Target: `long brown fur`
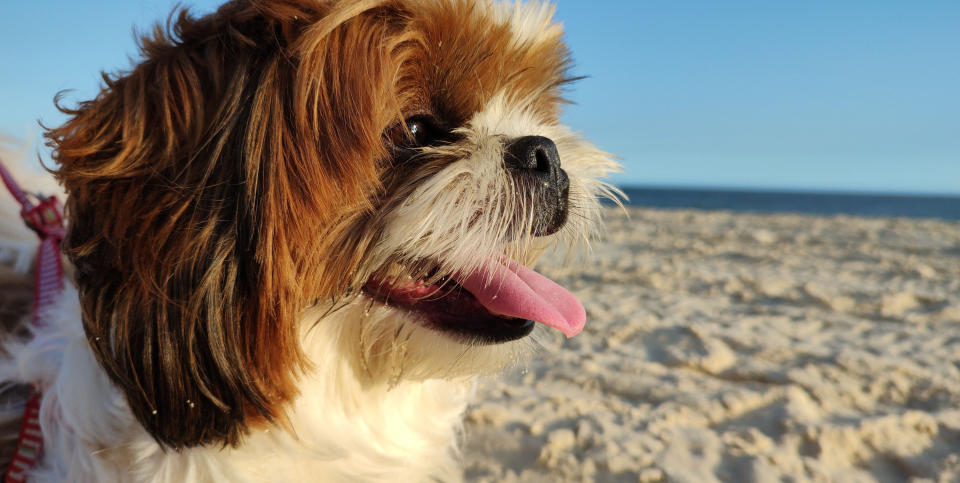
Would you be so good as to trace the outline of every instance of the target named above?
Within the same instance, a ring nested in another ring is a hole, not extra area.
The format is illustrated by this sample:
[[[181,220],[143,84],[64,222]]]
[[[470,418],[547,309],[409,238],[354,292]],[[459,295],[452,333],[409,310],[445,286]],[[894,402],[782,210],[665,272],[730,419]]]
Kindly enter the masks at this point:
[[[282,421],[284,405],[296,395],[296,378],[307,364],[298,343],[297,313],[317,301],[340,297],[363,281],[352,271],[375,241],[376,212],[412,175],[396,175],[383,135],[406,116],[427,112],[452,128],[458,126],[498,91],[537,98],[540,115],[555,119],[569,60],[560,38],[520,49],[507,26],[478,20],[475,2],[237,0],[200,19],[183,12],[142,40],[142,61],[129,72],[104,77],[104,88],[96,98],[62,110],[72,119],[46,134],[60,168],[55,173],[68,192],[69,233],[63,247],[77,270],[85,331],[101,366],[124,392],[135,416],[158,441],[175,449],[208,443],[237,444],[251,425]]]

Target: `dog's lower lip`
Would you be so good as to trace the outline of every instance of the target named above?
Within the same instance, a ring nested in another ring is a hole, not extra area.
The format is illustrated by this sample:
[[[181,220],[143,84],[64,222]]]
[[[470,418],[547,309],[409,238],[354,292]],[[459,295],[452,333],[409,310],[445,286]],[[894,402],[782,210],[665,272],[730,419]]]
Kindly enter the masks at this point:
[[[398,284],[390,279],[372,279],[362,288],[365,295],[376,301],[395,309],[399,309],[415,315],[419,323],[428,328],[448,334],[469,343],[492,344],[506,342],[524,337],[533,331],[536,324],[532,321],[498,314],[487,309],[469,292],[448,276],[436,278],[437,284],[428,284],[421,280],[412,280]]]

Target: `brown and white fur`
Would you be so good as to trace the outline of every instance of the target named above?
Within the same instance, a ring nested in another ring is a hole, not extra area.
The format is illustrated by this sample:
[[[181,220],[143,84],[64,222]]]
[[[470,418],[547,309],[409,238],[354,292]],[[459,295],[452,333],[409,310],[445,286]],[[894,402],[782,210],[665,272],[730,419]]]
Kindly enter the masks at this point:
[[[530,266],[547,247],[586,245],[599,223],[598,199],[613,193],[600,179],[617,165],[558,121],[570,59],[549,5],[478,0],[234,0],[202,19],[182,13],[141,41],[143,59],[128,72],[106,77],[100,95],[66,111],[70,120],[46,134],[58,165],[54,173],[66,192],[69,233],[63,244],[72,279],[45,327],[6,337],[0,371],[6,394],[21,394],[25,383],[42,388],[43,458],[29,480],[95,482],[457,480],[457,434],[474,377],[522,361],[548,329],[540,327],[529,336],[497,344],[424,325],[416,313],[369,295],[369,281],[405,278],[445,284],[444,274],[468,273],[505,256]],[[503,163],[512,140],[531,136],[552,139],[570,184],[563,205],[565,222],[545,229],[538,189],[520,182]],[[0,247],[10,281],[27,269],[22,250],[32,250],[28,231],[6,236],[21,221],[5,196]],[[24,306],[11,302],[6,318]]]

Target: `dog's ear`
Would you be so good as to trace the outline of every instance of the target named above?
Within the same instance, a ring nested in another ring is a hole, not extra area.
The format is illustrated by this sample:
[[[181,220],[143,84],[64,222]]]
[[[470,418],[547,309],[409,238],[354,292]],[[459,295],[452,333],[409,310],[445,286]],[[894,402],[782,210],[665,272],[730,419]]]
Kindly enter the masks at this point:
[[[251,426],[283,419],[283,405],[297,394],[295,380],[307,363],[301,351],[296,315],[305,305],[342,290],[343,276],[326,265],[338,254],[324,252],[324,229],[347,213],[368,209],[369,194],[378,190],[379,160],[384,159],[381,132],[392,116],[392,67],[379,39],[390,35],[384,22],[371,16],[313,11],[317,23],[333,13],[344,17],[330,25],[301,24],[300,13],[264,12],[264,2],[231,2],[214,14],[197,19],[182,12],[166,31],[159,28],[142,40],[143,61],[122,76],[104,76],[105,87],[97,97],[65,111],[71,119],[46,134],[60,168],[55,172],[68,192],[69,233],[63,247],[75,266],[85,331],[98,361],[123,392],[136,418],[161,443],[176,449],[206,443],[236,444]]]

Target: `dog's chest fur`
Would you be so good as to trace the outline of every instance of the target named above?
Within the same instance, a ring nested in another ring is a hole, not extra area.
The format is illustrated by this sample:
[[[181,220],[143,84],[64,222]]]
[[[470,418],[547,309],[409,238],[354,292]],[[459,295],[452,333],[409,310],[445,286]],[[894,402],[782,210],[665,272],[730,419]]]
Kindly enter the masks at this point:
[[[110,382],[95,361],[81,328],[76,291],[68,288],[49,325],[27,344],[7,347],[15,358],[4,362],[5,369],[22,372],[18,378],[45,386],[42,416],[45,432],[44,457],[30,481],[124,482],[257,481],[286,482],[311,481],[420,481],[434,478],[446,481],[461,479],[454,454],[462,417],[473,383],[468,379],[400,382],[396,384],[363,382],[338,346],[350,346],[349,331],[337,333],[350,322],[335,320],[339,315],[328,316],[324,323],[304,330],[303,346],[322,370],[311,370],[301,379],[300,395],[289,408],[287,422],[273,427],[255,429],[238,447],[202,446],[181,451],[164,450],[133,418],[122,395]],[[340,316],[350,317],[350,310]]]

